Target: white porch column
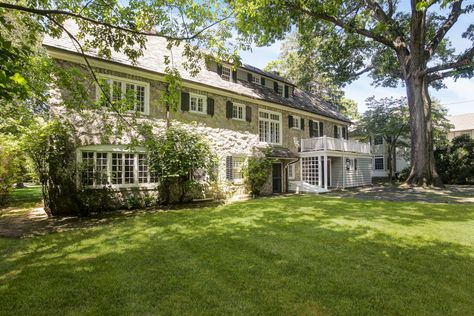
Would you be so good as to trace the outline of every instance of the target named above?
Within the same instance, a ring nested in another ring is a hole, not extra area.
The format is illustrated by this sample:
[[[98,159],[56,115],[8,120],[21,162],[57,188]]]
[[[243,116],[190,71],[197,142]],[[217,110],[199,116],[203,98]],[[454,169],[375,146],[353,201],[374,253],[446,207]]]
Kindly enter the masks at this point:
[[[343,154],[342,159],[342,169],[343,167],[342,172],[343,172],[342,175],[343,175],[342,180],[343,181],[342,186],[343,190],[345,188],[346,178],[346,166],[345,157]]]
[[[323,185],[322,178],[323,178],[322,175],[322,163],[321,159],[322,155],[318,156],[318,185],[321,189]]]
[[[324,187],[327,191],[328,187],[328,162],[327,155],[324,155]]]

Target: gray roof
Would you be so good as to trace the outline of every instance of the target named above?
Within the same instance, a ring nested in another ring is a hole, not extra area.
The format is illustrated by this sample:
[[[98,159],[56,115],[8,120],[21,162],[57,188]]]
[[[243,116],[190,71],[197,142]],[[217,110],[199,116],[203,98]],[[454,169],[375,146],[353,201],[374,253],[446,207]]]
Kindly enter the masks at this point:
[[[453,131],[459,131],[470,130],[474,130],[474,113],[468,113],[464,114],[452,116],[449,116],[448,119],[450,123],[454,125],[454,128],[450,130]]]
[[[154,37],[149,37],[144,55],[137,60],[135,65],[123,54],[114,52],[112,54],[111,61],[124,65],[161,74],[165,74],[164,56],[172,56],[176,67],[185,81],[201,84],[228,91],[241,95],[256,99],[268,101],[282,105],[316,114],[350,123],[349,119],[337,111],[336,107],[329,103],[314,95],[309,94],[298,88],[294,88],[294,96],[287,98],[277,95],[273,90],[245,81],[239,81],[236,83],[224,80],[216,73],[207,69],[204,61],[201,61],[201,70],[196,76],[192,76],[182,65],[187,60],[182,55],[183,47],[173,47],[171,51],[167,49],[167,43],[165,39]],[[79,54],[78,50],[69,38],[64,35],[59,38],[45,37],[42,44],[47,48],[54,48]],[[269,77],[272,76],[268,73],[261,70],[257,71],[255,67],[244,65],[242,68],[254,71]],[[92,50],[87,52],[86,55],[93,58],[98,58],[96,52]],[[282,78],[277,78],[273,75],[276,80],[287,81]]]

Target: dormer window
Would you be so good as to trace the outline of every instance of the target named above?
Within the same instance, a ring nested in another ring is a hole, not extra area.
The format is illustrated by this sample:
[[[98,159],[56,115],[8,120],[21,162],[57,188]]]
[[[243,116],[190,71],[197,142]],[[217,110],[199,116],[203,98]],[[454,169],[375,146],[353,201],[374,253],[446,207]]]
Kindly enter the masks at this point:
[[[261,84],[261,80],[260,76],[258,76],[252,75],[252,83],[260,85]]]
[[[231,68],[229,67],[223,66],[222,69],[222,76],[221,74],[222,79],[227,80],[225,81],[230,81],[231,75]]]
[[[278,95],[283,96],[283,86],[282,84],[278,84],[278,89],[277,91]]]

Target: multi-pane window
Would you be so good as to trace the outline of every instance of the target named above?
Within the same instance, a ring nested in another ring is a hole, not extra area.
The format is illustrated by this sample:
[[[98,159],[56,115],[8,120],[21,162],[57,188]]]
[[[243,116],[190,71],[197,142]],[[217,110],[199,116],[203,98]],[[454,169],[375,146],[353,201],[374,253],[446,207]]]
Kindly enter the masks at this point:
[[[137,111],[146,114],[147,112],[147,108],[148,88],[146,84],[133,81],[127,79],[117,78],[109,78],[101,76],[101,80],[103,80],[101,86],[104,92],[108,93],[108,96],[112,102],[120,102],[125,101],[124,106],[129,106],[131,110]],[[98,87],[98,96],[101,96],[102,90]],[[106,102],[108,98],[104,98],[103,101]]]
[[[301,118],[297,116],[293,116],[292,121],[293,119],[293,125],[292,123],[293,128],[300,129],[301,129]]]
[[[261,84],[261,78],[258,76],[252,75],[252,82],[259,85]]]
[[[82,163],[83,167],[81,175],[81,182],[85,185],[92,185],[96,186],[109,184],[116,185],[124,185],[137,184],[156,183],[157,179],[156,174],[150,172],[147,155],[143,153],[128,153],[106,152],[84,151],[81,154]]]
[[[112,153],[111,170],[112,171],[111,176],[112,184],[122,184],[123,182],[123,154],[121,153]]]
[[[124,183],[128,184],[133,183],[134,183],[134,154],[124,154]]]
[[[288,165],[288,179],[294,179],[296,174],[296,164],[293,163],[293,164]]]
[[[245,109],[244,105],[236,103],[233,103],[233,107],[232,116],[233,119],[242,120],[246,119],[245,118],[245,112],[244,114]]]
[[[301,163],[302,173],[302,181],[303,181],[312,185],[319,185],[319,172],[318,157],[302,157]]]
[[[82,182],[85,185],[93,185],[94,181],[94,152],[82,152],[82,168],[81,172]]]
[[[281,144],[281,114],[274,112],[263,110],[259,110],[259,141],[274,144]]]
[[[95,167],[96,176],[95,177],[96,184],[106,185],[107,183],[108,172],[107,171],[107,164],[108,162],[107,153],[101,152],[96,152]]]
[[[384,170],[384,157],[383,155],[379,155],[374,157],[374,170]]]
[[[190,97],[190,111],[193,112],[202,113],[206,113],[207,108],[206,107],[206,97],[201,95],[191,94]]]
[[[230,81],[231,75],[231,68],[224,66],[222,68],[222,76],[221,74],[222,79],[229,81]]]
[[[233,157],[232,160],[232,177],[234,180],[238,180],[243,179],[243,174],[242,169],[245,161],[245,157]]]
[[[277,91],[278,95],[283,96],[283,85],[281,84],[277,84],[277,88],[278,86]]]

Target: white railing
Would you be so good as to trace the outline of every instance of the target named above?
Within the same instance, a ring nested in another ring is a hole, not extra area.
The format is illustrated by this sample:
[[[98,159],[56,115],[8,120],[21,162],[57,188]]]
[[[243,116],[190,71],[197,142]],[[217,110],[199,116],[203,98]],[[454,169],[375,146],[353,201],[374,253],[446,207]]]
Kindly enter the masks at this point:
[[[346,152],[365,153],[370,154],[370,143],[361,143],[361,142],[342,139],[338,139],[330,137],[324,136],[322,137],[313,138],[307,139],[302,139],[301,144],[301,151],[341,151]]]

